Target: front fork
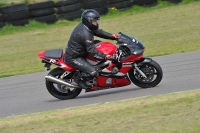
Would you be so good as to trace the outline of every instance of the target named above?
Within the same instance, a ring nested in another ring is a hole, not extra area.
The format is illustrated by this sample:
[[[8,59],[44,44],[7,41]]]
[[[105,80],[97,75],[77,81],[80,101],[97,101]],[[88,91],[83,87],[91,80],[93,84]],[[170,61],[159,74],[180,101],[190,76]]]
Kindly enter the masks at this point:
[[[139,72],[142,77],[146,79],[147,77],[138,67],[143,65],[146,64],[150,63],[152,60],[153,59],[149,58],[143,57],[142,59],[132,64],[132,68],[133,66],[135,68],[137,72]]]
[[[142,77],[146,79],[148,77],[138,68],[136,63],[134,63],[134,68],[135,66],[136,71],[138,71]]]

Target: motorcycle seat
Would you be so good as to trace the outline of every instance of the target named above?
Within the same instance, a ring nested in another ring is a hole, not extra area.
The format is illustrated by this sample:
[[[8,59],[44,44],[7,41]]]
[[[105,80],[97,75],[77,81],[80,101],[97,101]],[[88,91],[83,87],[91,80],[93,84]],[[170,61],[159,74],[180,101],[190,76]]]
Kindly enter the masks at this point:
[[[45,57],[54,58],[58,59],[62,57],[63,49],[55,49],[53,50],[46,50],[44,53],[44,55]]]

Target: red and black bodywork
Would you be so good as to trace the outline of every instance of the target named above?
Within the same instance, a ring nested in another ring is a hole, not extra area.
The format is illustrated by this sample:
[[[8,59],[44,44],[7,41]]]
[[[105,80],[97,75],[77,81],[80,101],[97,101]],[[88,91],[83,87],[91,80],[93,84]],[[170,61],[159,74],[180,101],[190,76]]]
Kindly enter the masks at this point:
[[[92,91],[105,89],[125,86],[130,85],[133,80],[130,75],[131,72],[134,75],[139,75],[146,76],[147,79],[147,74],[143,74],[146,72],[142,72],[136,68],[139,68],[136,66],[143,66],[144,64],[148,64],[152,62],[152,58],[145,58],[143,54],[145,49],[144,45],[137,39],[133,37],[127,35],[123,33],[120,33],[121,36],[118,40],[116,45],[109,42],[103,42],[99,41],[99,42],[95,44],[96,49],[101,52],[107,55],[112,55],[115,53],[117,53],[119,57],[118,61],[100,61],[96,60],[92,57],[89,54],[87,57],[87,61],[92,64],[92,65],[98,69],[99,73],[98,77],[94,80],[89,83],[92,85],[92,89],[87,90],[87,92]],[[53,50],[50,50],[42,51],[38,53],[39,58],[41,58],[43,63],[45,63],[45,68],[50,71],[50,65],[53,64],[58,66],[59,70],[61,70],[69,75],[70,73],[75,73],[73,72],[78,71],[78,70],[72,66],[71,66],[64,62],[64,53],[62,49],[57,49]],[[63,84],[65,83],[59,81],[55,81],[55,77],[52,79],[45,78],[49,80],[58,84],[66,85],[71,84],[67,87],[73,87],[72,82],[67,84]],[[72,76],[69,78],[73,79],[73,75],[74,74],[71,74]],[[135,70],[138,70],[138,72],[135,72]],[[139,87],[144,87],[145,89],[145,86],[141,86]],[[137,78],[133,78],[139,80]],[[147,71],[146,68],[145,71]]]

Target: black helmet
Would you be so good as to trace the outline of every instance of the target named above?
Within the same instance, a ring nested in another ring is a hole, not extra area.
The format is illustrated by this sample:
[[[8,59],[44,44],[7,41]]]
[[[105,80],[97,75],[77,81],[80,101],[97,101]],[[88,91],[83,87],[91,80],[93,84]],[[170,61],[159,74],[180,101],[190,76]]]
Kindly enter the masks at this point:
[[[99,26],[100,25],[94,25],[92,24],[92,20],[99,20],[100,18],[100,16],[98,12],[92,9],[88,9],[84,11],[81,16],[82,20],[82,23],[87,26],[90,30],[97,30]]]

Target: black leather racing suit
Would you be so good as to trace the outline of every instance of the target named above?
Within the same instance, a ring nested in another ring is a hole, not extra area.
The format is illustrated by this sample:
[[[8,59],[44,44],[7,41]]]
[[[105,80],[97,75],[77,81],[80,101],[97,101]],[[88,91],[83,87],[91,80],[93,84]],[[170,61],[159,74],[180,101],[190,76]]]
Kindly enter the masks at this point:
[[[88,62],[87,63],[86,56],[89,54],[93,57],[98,60],[104,60],[106,56],[106,55],[96,50],[94,43],[94,35],[102,38],[107,39],[115,40],[115,39],[112,35],[112,34],[106,32],[100,29],[96,30],[97,31],[92,31],[86,26],[81,22],[81,23],[76,26],[71,35],[67,45],[66,47],[65,56],[65,62],[70,65],[80,70],[81,71],[80,78],[92,78],[97,76],[97,72],[95,68]]]

